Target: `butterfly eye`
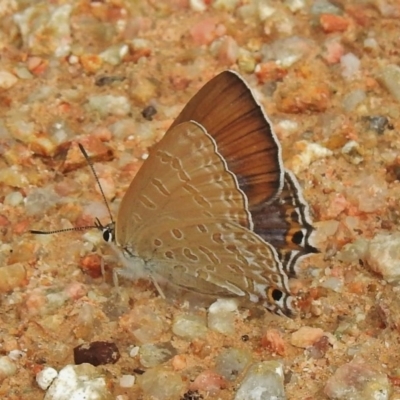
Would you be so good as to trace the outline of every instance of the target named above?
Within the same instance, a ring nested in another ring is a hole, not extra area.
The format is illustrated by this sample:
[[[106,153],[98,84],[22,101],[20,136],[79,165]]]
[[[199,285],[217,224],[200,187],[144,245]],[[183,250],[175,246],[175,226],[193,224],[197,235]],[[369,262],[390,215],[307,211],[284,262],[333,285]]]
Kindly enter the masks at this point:
[[[114,241],[114,234],[113,230],[109,227],[108,226],[104,228],[102,233],[104,241],[110,243]]]

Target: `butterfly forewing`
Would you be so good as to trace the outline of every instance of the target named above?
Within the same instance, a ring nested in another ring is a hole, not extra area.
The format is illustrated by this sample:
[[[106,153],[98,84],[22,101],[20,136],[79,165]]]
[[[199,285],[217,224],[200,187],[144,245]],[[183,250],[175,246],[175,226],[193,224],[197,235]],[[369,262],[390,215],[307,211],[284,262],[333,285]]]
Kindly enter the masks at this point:
[[[240,187],[248,198],[250,208],[266,201],[270,201],[278,195],[283,184],[283,169],[281,163],[281,149],[268,119],[254,97],[250,89],[240,76],[231,71],[225,71],[218,75],[202,87],[188,103],[171,126],[171,128],[185,121],[193,120],[201,124],[214,139],[218,146],[218,150],[225,160],[230,171],[237,177]]]

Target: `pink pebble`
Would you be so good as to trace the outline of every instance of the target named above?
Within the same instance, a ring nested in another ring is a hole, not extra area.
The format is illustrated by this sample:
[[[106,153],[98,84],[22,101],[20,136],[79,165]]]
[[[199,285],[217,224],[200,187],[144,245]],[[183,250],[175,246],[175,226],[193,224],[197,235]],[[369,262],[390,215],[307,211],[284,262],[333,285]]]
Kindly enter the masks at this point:
[[[112,137],[112,133],[111,132],[107,127],[103,126],[98,126],[93,130],[92,134],[97,138],[104,142],[110,141]]]
[[[326,51],[323,56],[327,63],[332,64],[338,63],[343,55],[344,55],[345,50],[342,44],[337,40],[329,40],[324,43],[326,44],[325,45]]]
[[[239,47],[236,41],[232,37],[228,36],[225,37],[220,39],[221,40],[221,44],[218,51],[218,59],[225,64],[230,65],[234,64],[237,60],[238,55]]]
[[[208,370],[199,374],[194,381],[190,386],[190,390],[195,391],[206,391],[211,395],[215,395],[220,390],[226,387],[226,382],[224,378],[220,375],[212,371]]]
[[[185,367],[186,369],[187,364],[185,355],[181,355],[181,354],[173,357],[172,362],[172,364],[175,370],[183,370]]]
[[[26,297],[25,303],[27,310],[30,315],[35,315],[40,313],[40,311],[45,305],[47,301],[46,298],[43,293],[40,289],[38,289],[33,291]]]
[[[79,282],[72,282],[65,288],[65,292],[68,296],[70,298],[76,300],[86,295],[87,293],[87,289],[85,285]]]
[[[328,206],[326,210],[326,216],[330,218],[334,218],[338,216],[338,215],[349,207],[349,204],[347,200],[342,194],[338,193],[337,192],[331,202]]]
[[[215,18],[209,18],[201,21],[193,26],[190,30],[190,34],[193,40],[196,45],[208,45],[218,36],[216,32],[217,24]]]

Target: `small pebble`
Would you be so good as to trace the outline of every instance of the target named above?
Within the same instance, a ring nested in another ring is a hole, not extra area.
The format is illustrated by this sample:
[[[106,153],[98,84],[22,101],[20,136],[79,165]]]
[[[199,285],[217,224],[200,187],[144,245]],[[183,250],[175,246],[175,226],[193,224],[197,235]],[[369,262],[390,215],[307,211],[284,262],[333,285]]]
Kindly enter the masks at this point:
[[[344,284],[342,279],[338,277],[327,277],[321,284],[320,286],[324,288],[329,289],[335,292],[340,293],[343,291],[343,284]]]
[[[330,347],[329,338],[326,336],[322,336],[321,338],[314,343],[311,347],[307,348],[307,352],[309,356],[315,359],[318,359],[323,358]]]
[[[100,87],[104,86],[109,85],[115,82],[121,82],[125,80],[125,77],[117,76],[111,76],[105,75],[107,76],[101,76],[95,80],[95,85]]]
[[[220,375],[210,370],[206,370],[199,374],[191,384],[189,388],[193,391],[199,391],[206,392],[210,396],[216,396],[220,390],[226,387],[226,382],[224,378]]]
[[[368,241],[360,238],[353,242],[345,245],[342,248],[337,254],[337,259],[348,264],[356,262],[358,263],[361,260],[365,259],[365,256],[368,249]]]
[[[355,165],[357,165],[364,161],[364,156],[363,158],[362,150],[357,141],[351,140],[345,144],[341,150],[341,152],[345,159],[349,162]]]
[[[15,349],[16,350],[11,350],[8,355],[11,360],[16,361],[20,359],[26,355],[26,351],[25,353],[24,351]]]
[[[190,35],[195,45],[201,46],[202,45],[207,45],[211,43],[217,36],[216,31],[217,26],[216,25],[216,20],[213,18],[208,18],[196,23],[190,28]]]
[[[156,115],[157,111],[155,107],[151,105],[149,106],[148,106],[142,110],[142,115],[146,120],[151,121],[152,121],[154,115]]]
[[[372,116],[364,118],[368,121],[369,125],[369,129],[373,130],[374,131],[378,134],[383,134],[385,130],[388,126],[389,125],[389,121],[387,117],[385,116]]]
[[[131,348],[129,352],[129,356],[133,358],[137,356],[139,354],[140,348],[139,346],[135,346]]]
[[[234,400],[282,400],[286,399],[284,387],[283,370],[282,364],[276,361],[266,361],[253,364],[247,371],[235,395]]]
[[[322,14],[330,14],[339,15],[341,12],[340,8],[336,6],[327,0],[315,0],[312,4],[312,6],[310,10],[311,14],[317,15]]]
[[[121,117],[128,115],[131,111],[131,106],[128,98],[124,96],[106,95],[92,95],[88,97],[88,103],[87,105],[89,109],[94,112],[98,112],[101,117],[105,117],[109,114]]]
[[[286,164],[290,164],[290,168],[294,173],[298,173],[308,168],[311,163],[319,159],[331,156],[333,152],[327,148],[320,145],[316,143],[311,143],[304,140],[294,144],[298,154],[297,154]]]
[[[166,400],[179,399],[181,394],[186,387],[186,385],[182,380],[181,374],[170,370],[166,367],[159,366],[148,370],[144,374],[137,377],[137,382],[147,397],[159,400]]]
[[[14,264],[6,265],[0,268],[0,293],[5,293],[11,291],[17,287],[23,286],[27,283],[26,279],[27,277],[27,273],[23,263],[16,263]]]
[[[132,334],[137,341],[142,344],[151,343],[156,343],[160,340],[161,336],[167,329],[167,325],[165,321],[161,316],[150,310],[144,305],[139,305],[135,307],[127,314],[120,318],[120,327]]]
[[[4,356],[0,357],[0,382],[1,382],[6,378],[15,375],[17,371],[17,367],[15,363],[7,356]]]
[[[376,365],[372,365],[360,359],[355,359],[348,363],[343,365],[336,369],[335,373],[329,378],[324,389],[325,394],[329,399],[336,400],[389,400],[392,391],[389,380],[386,373],[383,373],[378,370]]]
[[[56,194],[52,189],[48,188],[38,188],[30,191],[25,199],[25,204],[26,212],[29,216],[42,215],[49,209],[61,201],[61,197]]]
[[[75,364],[80,365],[78,364],[88,363],[94,366],[109,364],[114,364],[120,359],[120,354],[118,349],[115,343],[112,342],[96,341],[95,342],[87,343],[78,346],[74,348],[74,360]]]
[[[214,0],[212,3],[214,9],[221,10],[231,12],[235,10],[239,3],[239,0]]]
[[[87,399],[104,400],[111,400],[115,398],[108,392],[107,383],[104,375],[96,368],[90,364],[82,364],[80,365],[67,365],[59,371],[58,375],[53,381],[46,393],[43,400],[70,400],[74,399],[79,400]]]
[[[223,350],[217,357],[215,361],[215,371],[229,381],[233,381],[236,380],[240,373],[249,365],[252,360],[252,356],[250,352],[246,350],[237,349],[233,348],[229,348]]]
[[[13,187],[16,188],[25,188],[29,186],[29,183],[26,176],[20,172],[18,167],[13,168],[13,165],[12,167],[8,167],[6,168],[0,169],[0,184]]]
[[[67,4],[50,6],[39,2],[35,2],[29,7],[27,7],[19,13],[14,15],[14,19],[20,31],[25,48],[28,50],[28,53],[53,55],[56,57],[65,57],[71,52],[71,43],[70,16],[72,9],[72,4]]]
[[[143,79],[134,82],[134,85],[130,93],[130,95],[133,101],[143,105],[145,105],[152,101],[157,95],[157,88],[156,84],[148,79]]]
[[[322,28],[325,33],[342,32],[346,31],[349,26],[349,20],[343,16],[331,14],[321,14],[320,17],[320,23]]]
[[[94,74],[95,73],[101,68],[103,64],[103,60],[102,59],[99,55],[95,54],[82,54],[79,59],[80,63],[85,71],[88,73]]]
[[[202,338],[206,336],[208,330],[206,324],[205,318],[195,315],[188,314],[184,314],[176,317],[173,322],[172,329],[173,333],[178,336],[184,338],[191,340],[198,338]]]
[[[134,386],[136,377],[133,375],[121,375],[123,376],[119,379],[119,383],[121,387],[126,388],[130,388]]]
[[[129,46],[125,44],[118,44],[108,48],[99,55],[103,61],[111,65],[116,66],[122,63],[124,57],[128,54],[129,50]]]
[[[150,368],[155,367],[166,362],[175,356],[177,352],[170,342],[165,343],[151,344],[145,344],[140,347],[140,353],[139,351],[141,365],[146,368]]]
[[[2,70],[1,72],[0,70],[0,88],[4,89],[8,89],[15,85],[18,81],[18,78],[14,75],[7,71]]]
[[[294,13],[303,9],[306,7],[306,1],[304,0],[285,0],[284,3],[292,13]]]
[[[352,111],[361,103],[367,98],[366,92],[364,90],[360,89],[356,89],[351,91],[344,96],[342,100],[342,105],[344,109],[347,113]]]
[[[359,73],[360,69],[361,62],[360,60],[355,54],[351,53],[347,53],[341,57],[340,62],[342,70],[342,76],[346,79],[350,80],[356,78]]]
[[[206,4],[205,4],[204,0],[189,0],[189,5],[191,9],[192,10],[198,12],[202,12],[206,10],[207,8]]]
[[[292,36],[284,39],[280,39],[268,44],[264,44],[261,48],[261,54],[263,58],[262,62],[274,61],[282,68],[288,68],[308,54],[313,48],[314,44],[311,40],[296,36]]]
[[[257,62],[252,52],[249,51],[243,48],[239,48],[237,58],[237,63],[241,72],[246,73],[252,73],[256,70]]]
[[[400,280],[400,233],[380,233],[369,241],[364,260],[371,269],[383,277],[388,283],[398,283]]]
[[[282,334],[276,329],[268,329],[265,333],[261,339],[261,345],[269,349],[273,352],[281,356],[285,355],[285,349],[286,347],[284,339],[282,338]]]
[[[228,335],[235,334],[235,320],[237,316],[237,311],[238,307],[236,301],[232,299],[219,299],[209,307],[208,314],[208,327],[212,330]]]
[[[58,373],[54,368],[50,367],[44,367],[36,376],[36,381],[39,387],[44,390],[48,390],[47,389],[58,375]]]
[[[127,138],[132,135],[133,131],[136,135],[137,133],[137,125],[136,121],[132,118],[122,118],[112,124],[108,127],[112,135],[119,140],[121,140]]]
[[[306,348],[312,346],[316,341],[320,340],[323,335],[324,335],[324,331],[320,328],[315,328],[306,326],[302,326],[298,331],[292,333],[290,342],[293,346],[301,348]]]
[[[383,67],[382,68],[379,73],[378,78],[382,84],[392,95],[397,101],[400,101],[400,67],[394,64],[390,64]]]

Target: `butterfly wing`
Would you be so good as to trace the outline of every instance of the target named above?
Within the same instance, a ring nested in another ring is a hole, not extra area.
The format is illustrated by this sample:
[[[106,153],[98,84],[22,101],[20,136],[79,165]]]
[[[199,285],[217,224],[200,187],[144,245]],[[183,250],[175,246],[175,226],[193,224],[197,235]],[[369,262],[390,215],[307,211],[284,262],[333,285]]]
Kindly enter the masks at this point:
[[[213,138],[218,146],[218,150],[226,162],[228,168],[237,178],[239,186],[249,199],[249,208],[272,200],[279,194],[283,184],[283,167],[281,159],[281,148],[270,123],[261,106],[257,103],[251,90],[240,76],[232,71],[224,71],[209,81],[193,96],[173,123],[170,129],[183,122],[192,120],[198,122]]]
[[[301,189],[294,175],[283,168],[280,145],[273,131],[271,123],[254,97],[251,90],[239,75],[231,71],[224,71],[210,81],[189,101],[172,126],[187,120],[194,120],[200,123],[214,139],[230,171],[235,174],[240,188],[247,197],[249,210],[254,224],[253,230],[276,248],[289,275],[294,276],[297,263],[302,257],[317,251],[311,242],[312,224],[307,205],[301,194]]]
[[[245,227],[252,227],[251,215],[248,211],[247,198],[239,188],[234,174],[227,170],[226,164],[218,152],[213,138],[200,126],[193,122],[185,122],[169,130],[158,144],[153,147],[148,158],[131,183],[121,203],[116,224],[116,243],[125,248],[143,245],[143,237],[148,230],[157,229],[158,221],[177,220],[182,221],[191,220],[206,221],[214,219],[231,220],[236,222]],[[152,244],[146,244],[151,252]]]
[[[286,170],[284,176],[284,185],[280,196],[270,204],[265,204],[251,211],[254,222],[254,231],[258,234],[266,241],[276,248],[287,273],[291,277],[296,276],[296,266],[299,260],[303,257],[319,251],[313,246],[311,236],[314,229],[311,220],[309,212],[309,208],[301,193],[301,189],[296,178],[291,172]]]
[[[271,311],[287,315],[295,313],[294,299],[291,295],[288,283],[288,279],[275,249],[251,231],[235,223],[227,221],[212,221],[200,222],[195,219],[182,221],[175,220],[175,225],[169,218],[165,224],[162,220],[157,231],[147,232],[148,236],[143,240],[157,242],[150,259],[145,261],[151,275],[161,277],[177,286],[194,292],[216,297],[238,297],[251,302],[261,304]]]

